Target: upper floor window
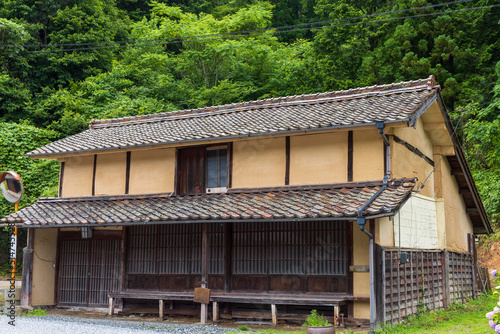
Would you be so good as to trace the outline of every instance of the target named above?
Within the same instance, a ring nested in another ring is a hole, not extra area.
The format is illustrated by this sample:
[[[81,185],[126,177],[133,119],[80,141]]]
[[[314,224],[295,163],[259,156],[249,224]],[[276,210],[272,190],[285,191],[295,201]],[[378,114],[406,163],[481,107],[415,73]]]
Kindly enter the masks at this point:
[[[207,173],[207,180],[206,184],[207,188],[226,187],[227,185],[227,148],[215,148],[213,149],[207,149],[207,163],[206,167]]]
[[[180,149],[178,153],[177,176],[178,176],[177,187],[177,193],[180,195],[185,195],[202,194],[208,192],[207,189],[218,188],[223,188],[227,187],[228,179],[228,151],[227,146],[219,146],[217,147],[204,147]]]

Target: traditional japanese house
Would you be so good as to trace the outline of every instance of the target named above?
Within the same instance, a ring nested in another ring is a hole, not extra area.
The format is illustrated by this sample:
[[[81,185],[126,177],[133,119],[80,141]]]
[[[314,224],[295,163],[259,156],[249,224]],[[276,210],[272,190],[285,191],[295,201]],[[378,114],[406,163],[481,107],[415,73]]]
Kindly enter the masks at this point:
[[[316,307],[328,316],[342,316],[347,324],[390,320],[413,312],[423,283],[433,307],[443,307],[457,298],[454,294],[460,287],[463,296],[473,296],[477,288],[473,257],[473,235],[491,232],[491,227],[433,76],[427,79],[318,94],[294,96],[126,118],[92,121],[87,131],[56,141],[26,154],[35,159],[57,159],[60,163],[59,198],[41,198],[37,203],[1,220],[30,230],[25,254],[23,302],[33,306],[109,308],[118,312],[159,305],[162,313],[199,315],[201,306],[193,302],[195,287],[204,286],[210,290],[210,311],[214,317],[272,317],[280,319],[297,319]],[[445,267],[458,268],[450,253],[461,261],[461,287]],[[394,307],[395,290],[401,298],[403,284],[406,304]],[[410,274],[399,280],[403,269]]]

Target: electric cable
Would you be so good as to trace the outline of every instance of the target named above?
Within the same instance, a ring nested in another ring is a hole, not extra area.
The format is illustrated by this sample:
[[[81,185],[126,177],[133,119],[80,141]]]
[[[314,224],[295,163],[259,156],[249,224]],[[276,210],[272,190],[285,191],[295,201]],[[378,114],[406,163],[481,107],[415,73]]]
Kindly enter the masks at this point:
[[[444,154],[442,154],[440,159],[436,165],[426,178],[422,183],[421,182],[418,188],[417,187],[417,192],[424,188],[425,186],[425,184],[430,177],[435,171],[440,164],[444,157]],[[453,136],[454,136],[459,125],[465,115],[465,110],[461,110],[463,113],[456,125],[451,135],[450,134],[450,139],[446,148],[444,151],[444,152],[448,152],[447,151],[450,146],[451,145]],[[468,110],[470,109],[465,109]]]
[[[33,253],[35,254],[38,259],[45,262],[54,263],[54,260],[47,260],[40,257],[36,252],[36,250],[35,252],[33,248]]]
[[[369,14],[360,16],[342,18],[338,19],[298,24],[258,29],[246,30],[233,32],[212,34],[193,36],[187,36],[182,38],[198,38],[213,37],[225,35],[235,35],[243,33],[262,32],[266,31],[286,29],[311,25],[316,25],[332,23],[343,21],[388,15],[402,13],[411,11],[428,9],[451,5],[475,1],[473,0],[459,0],[440,4],[430,5],[399,10],[386,12]],[[174,41],[177,38],[165,38],[163,39],[137,40],[115,41],[100,42],[80,43],[65,43],[51,44],[50,47],[67,46],[86,46],[108,44],[120,44],[142,42]],[[29,44],[27,45],[0,45],[0,47],[40,47],[40,44]]]
[[[278,31],[273,30],[282,27],[276,27],[254,30],[255,31],[263,31],[260,33],[252,33],[252,30],[218,34],[181,37],[172,38],[163,40],[150,40],[155,42],[138,44],[135,42],[142,42],[142,40],[131,42],[136,44],[125,44],[86,48],[79,48],[52,50],[27,51],[13,52],[6,52],[6,54],[14,55],[37,53],[50,53],[99,50],[106,49],[114,49],[126,47],[136,47],[173,44],[200,42],[215,40],[220,39],[239,38],[259,36],[267,34],[271,35],[280,34],[291,32],[306,31],[327,28],[334,28],[346,26],[350,26],[379,23],[405,19],[426,17],[468,11],[495,8],[500,6],[500,5],[491,5],[489,6],[475,7],[455,10],[421,14],[391,18],[368,21],[344,23],[342,24],[315,27],[311,27]],[[0,45],[6,47],[23,47],[22,45],[12,46]],[[283,26],[286,27],[297,27],[303,25],[295,25],[293,26]],[[46,48],[51,48],[57,44],[46,46]],[[119,42],[104,42],[117,44]],[[208,36],[208,38],[200,38],[200,37]],[[84,44],[76,44],[79,45],[86,45]],[[245,33],[250,32],[249,35]],[[182,38],[186,40],[179,40]],[[121,41],[125,43],[128,41]]]

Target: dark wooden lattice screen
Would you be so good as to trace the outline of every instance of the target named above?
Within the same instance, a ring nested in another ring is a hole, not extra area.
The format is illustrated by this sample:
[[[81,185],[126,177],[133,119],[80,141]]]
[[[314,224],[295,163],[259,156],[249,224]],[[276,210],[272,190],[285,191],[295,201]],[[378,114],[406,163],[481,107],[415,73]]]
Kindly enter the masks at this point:
[[[58,303],[63,304],[87,306],[99,306],[106,305],[108,301],[107,298],[107,293],[118,291],[119,286],[120,246],[121,241],[114,239],[92,239],[88,240],[61,240],[60,247],[59,272],[58,283]]]
[[[314,222],[281,222],[259,223],[239,223],[234,225],[233,240],[233,274],[270,274],[277,275],[281,274],[302,275],[337,275],[342,276],[347,274],[347,241],[348,223],[341,221],[318,221]]]
[[[88,256],[89,242],[86,240],[61,240],[59,274],[58,289],[58,302],[65,304],[87,304],[88,274]]]
[[[162,224],[164,225],[132,226],[129,231],[129,247],[127,273],[132,274],[201,274],[201,224]],[[209,269],[209,274],[223,274],[224,262],[223,226],[219,224],[208,224],[210,252]]]

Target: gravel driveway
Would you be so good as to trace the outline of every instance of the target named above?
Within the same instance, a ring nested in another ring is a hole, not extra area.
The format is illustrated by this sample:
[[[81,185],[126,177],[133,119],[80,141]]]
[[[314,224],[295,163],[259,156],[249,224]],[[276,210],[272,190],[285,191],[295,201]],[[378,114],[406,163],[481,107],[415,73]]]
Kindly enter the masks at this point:
[[[61,315],[51,315],[40,317],[35,317],[17,316],[15,320],[15,327],[8,324],[10,320],[7,316],[2,315],[0,318],[0,333],[39,334],[119,334],[139,333],[142,334],[158,333],[179,334],[222,334],[227,333],[231,330],[220,328],[214,325],[177,324],[146,322],[106,319],[97,319],[77,317]]]

